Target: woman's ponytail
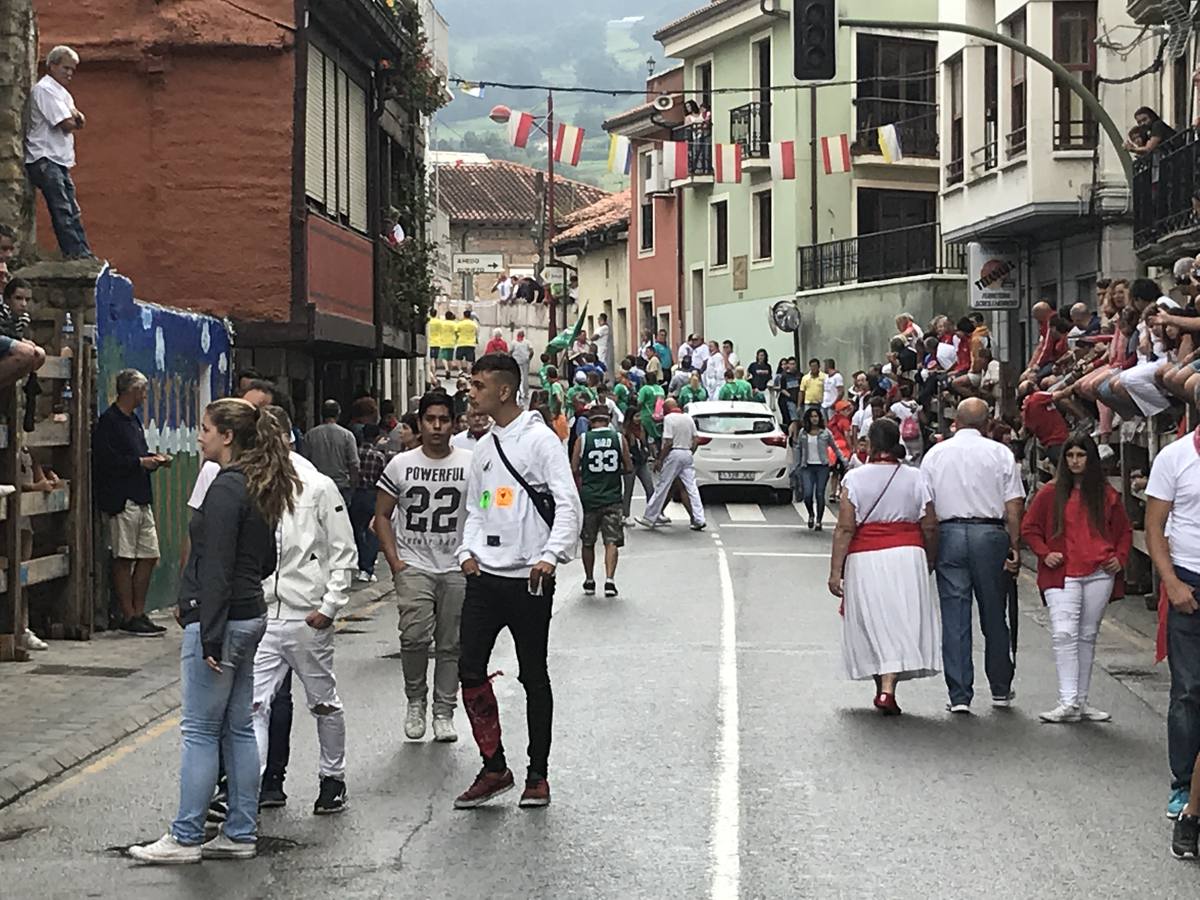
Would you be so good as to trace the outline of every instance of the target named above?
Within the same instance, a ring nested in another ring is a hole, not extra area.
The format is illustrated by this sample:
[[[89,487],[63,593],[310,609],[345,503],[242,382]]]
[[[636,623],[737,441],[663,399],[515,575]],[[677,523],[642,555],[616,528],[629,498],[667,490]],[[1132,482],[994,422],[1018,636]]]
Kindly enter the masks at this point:
[[[284,513],[293,511],[295,495],[301,490],[301,482],[290,459],[290,449],[285,435],[276,418],[268,412],[254,407],[244,400],[224,399],[211,403],[205,411],[216,428],[233,434],[233,460],[245,474],[249,496],[270,525],[274,526]]]

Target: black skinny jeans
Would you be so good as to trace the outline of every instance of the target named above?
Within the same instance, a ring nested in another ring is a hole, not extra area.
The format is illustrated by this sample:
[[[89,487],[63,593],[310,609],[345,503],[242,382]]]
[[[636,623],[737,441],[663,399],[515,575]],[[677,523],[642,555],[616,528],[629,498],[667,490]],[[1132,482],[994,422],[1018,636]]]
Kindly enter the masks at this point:
[[[553,699],[547,665],[549,628],[553,598],[553,581],[543,584],[543,597],[531,596],[526,578],[508,578],[483,573],[466,578],[466,591],[461,621],[459,673],[463,689],[478,688],[487,681],[489,660],[500,630],[508,628],[514,640],[519,667],[519,678],[526,692],[527,712],[529,771],[546,776],[551,742]],[[502,742],[494,756],[482,758],[488,771],[503,771],[507,766]]]

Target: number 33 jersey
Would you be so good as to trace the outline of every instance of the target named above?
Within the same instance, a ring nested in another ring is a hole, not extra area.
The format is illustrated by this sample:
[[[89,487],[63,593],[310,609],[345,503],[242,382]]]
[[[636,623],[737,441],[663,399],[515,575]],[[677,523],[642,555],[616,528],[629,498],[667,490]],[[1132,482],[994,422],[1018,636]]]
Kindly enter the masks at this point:
[[[377,484],[378,489],[397,499],[392,524],[400,559],[417,569],[431,573],[455,572],[460,569],[455,554],[460,544],[465,516],[466,483],[472,459],[472,451],[454,448],[446,458],[432,459],[419,447],[393,457],[384,470]]]
[[[612,428],[588,430],[583,437],[584,444],[580,457],[580,495],[583,509],[591,511],[622,503],[623,496],[622,457],[622,436]]]

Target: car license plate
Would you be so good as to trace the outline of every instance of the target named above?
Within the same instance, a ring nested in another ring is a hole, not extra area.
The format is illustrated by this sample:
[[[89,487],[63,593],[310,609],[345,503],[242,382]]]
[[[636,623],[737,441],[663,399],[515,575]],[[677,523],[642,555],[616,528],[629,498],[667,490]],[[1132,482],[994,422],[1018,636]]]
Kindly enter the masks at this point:
[[[723,481],[753,481],[757,474],[753,472],[723,472],[717,472],[718,480]]]

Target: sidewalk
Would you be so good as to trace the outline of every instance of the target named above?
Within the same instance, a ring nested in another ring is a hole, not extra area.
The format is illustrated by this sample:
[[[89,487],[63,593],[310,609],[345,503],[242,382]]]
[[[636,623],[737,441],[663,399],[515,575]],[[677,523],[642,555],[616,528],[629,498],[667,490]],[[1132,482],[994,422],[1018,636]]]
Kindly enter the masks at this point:
[[[179,656],[182,632],[169,617],[157,616],[159,624],[170,626],[163,638],[138,638],[107,631],[88,641],[52,641],[50,650],[33,654],[29,663],[0,663],[0,807],[107,749],[157,719],[179,708]],[[372,585],[355,585],[346,614],[352,614],[391,591],[390,578]]]

